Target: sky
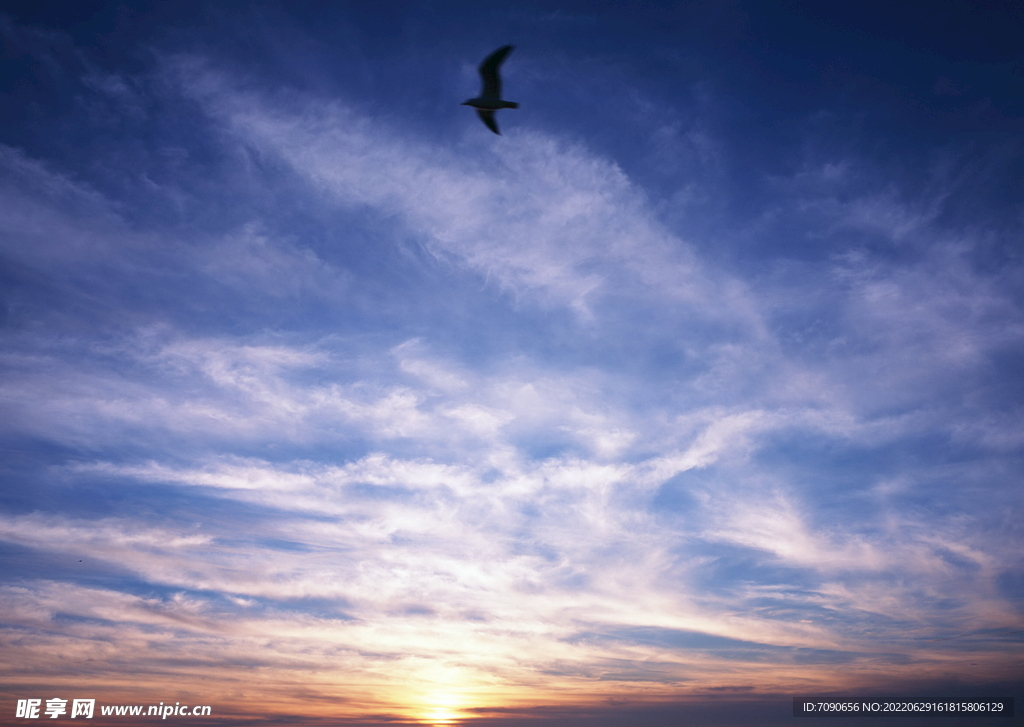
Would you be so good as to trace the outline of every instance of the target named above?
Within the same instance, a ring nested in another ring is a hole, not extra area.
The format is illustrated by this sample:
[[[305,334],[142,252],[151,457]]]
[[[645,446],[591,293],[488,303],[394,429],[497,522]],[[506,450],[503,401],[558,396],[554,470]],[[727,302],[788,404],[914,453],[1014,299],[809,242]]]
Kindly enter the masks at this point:
[[[0,4],[0,673],[4,724],[23,698],[94,698],[101,705],[210,704],[213,717],[186,723],[327,725],[790,725],[795,695],[1024,697],[1024,44],[1024,6],[1015,3],[605,2],[92,2]],[[462,101],[479,93],[478,63],[504,43],[516,46],[502,68],[505,97],[521,107],[496,114],[503,134],[494,136]]]

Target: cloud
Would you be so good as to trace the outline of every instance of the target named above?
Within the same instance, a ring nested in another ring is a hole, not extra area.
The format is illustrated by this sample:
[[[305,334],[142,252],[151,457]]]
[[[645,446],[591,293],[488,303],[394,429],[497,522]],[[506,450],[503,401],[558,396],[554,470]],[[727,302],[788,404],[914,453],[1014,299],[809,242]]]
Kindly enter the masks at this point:
[[[764,260],[756,275],[712,261],[714,240],[682,238],[657,214],[658,205],[610,158],[525,124],[500,140],[468,135],[448,147],[400,132],[345,101],[250,87],[193,58],[176,56],[157,74],[199,106],[230,177],[249,181],[211,196],[233,222],[185,228],[123,211],[128,203],[12,148],[0,148],[3,249],[16,283],[1,357],[5,436],[37,458],[25,478],[67,500],[26,497],[0,516],[1,539],[50,560],[81,549],[97,571],[67,581],[21,576],[1,587],[10,614],[6,648],[29,659],[16,630],[29,629],[45,652],[68,645],[80,668],[182,677],[240,664],[278,696],[301,682],[322,699],[357,681],[370,686],[350,697],[367,706],[408,702],[453,710],[547,695],[635,694],[668,695],[741,678],[761,691],[796,683],[829,686],[901,673],[956,676],[968,654],[987,678],[1013,662],[1005,642],[974,644],[953,653],[927,639],[1020,624],[1019,605],[998,586],[1019,561],[1011,460],[1020,445],[1011,378],[998,364],[1018,352],[1022,316],[1012,289],[1016,268],[989,275],[972,266],[969,232],[943,228],[942,204],[903,205],[895,192],[858,191],[854,162],[839,161],[776,183],[779,212],[796,216],[830,253],[802,260]],[[191,204],[184,175],[152,192]],[[91,86],[123,96],[123,85],[96,77]],[[41,664],[56,675],[62,669],[36,655],[19,679]],[[110,494],[84,507],[82,491]]]
[[[478,143],[463,141],[454,149],[443,150],[375,124],[343,104],[287,95],[275,98],[233,88],[230,80],[193,58],[179,57],[171,64],[171,72],[181,78],[189,93],[244,143],[261,156],[278,159],[335,204],[351,208],[371,208],[383,215],[397,215],[434,254],[452,257],[519,296],[535,297],[549,304],[569,305],[582,315],[591,315],[589,299],[612,285],[626,285],[632,294],[671,300],[676,306],[690,304],[703,316],[732,318],[733,325],[757,326],[756,316],[738,283],[700,265],[689,246],[656,221],[647,200],[618,167],[574,145],[530,131],[515,132],[516,143],[481,148]]]

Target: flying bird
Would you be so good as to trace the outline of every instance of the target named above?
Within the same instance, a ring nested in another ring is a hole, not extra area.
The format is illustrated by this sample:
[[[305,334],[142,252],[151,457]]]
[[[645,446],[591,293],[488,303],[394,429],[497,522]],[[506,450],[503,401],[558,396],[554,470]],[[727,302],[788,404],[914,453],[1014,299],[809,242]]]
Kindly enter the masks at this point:
[[[501,81],[499,73],[499,68],[514,47],[510,45],[506,45],[499,48],[486,57],[479,67],[479,71],[482,81],[482,89],[479,96],[465,101],[462,105],[468,105],[476,109],[478,116],[491,131],[500,135],[500,131],[495,119],[495,112],[500,109],[507,108],[513,109],[518,108],[518,103],[507,101],[501,99]]]

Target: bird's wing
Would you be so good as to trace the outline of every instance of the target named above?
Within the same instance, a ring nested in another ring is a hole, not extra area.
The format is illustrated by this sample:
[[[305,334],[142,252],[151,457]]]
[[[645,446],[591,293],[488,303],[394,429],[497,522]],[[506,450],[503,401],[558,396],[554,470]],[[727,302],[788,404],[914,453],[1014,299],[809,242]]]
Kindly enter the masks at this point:
[[[494,110],[484,109],[477,109],[477,113],[479,117],[488,128],[496,134],[500,134],[500,132],[496,122]]]
[[[482,86],[481,97],[490,98],[501,98],[501,82],[499,74],[499,67],[514,47],[510,45],[505,45],[496,50],[486,57],[479,67],[479,72],[482,79]]]

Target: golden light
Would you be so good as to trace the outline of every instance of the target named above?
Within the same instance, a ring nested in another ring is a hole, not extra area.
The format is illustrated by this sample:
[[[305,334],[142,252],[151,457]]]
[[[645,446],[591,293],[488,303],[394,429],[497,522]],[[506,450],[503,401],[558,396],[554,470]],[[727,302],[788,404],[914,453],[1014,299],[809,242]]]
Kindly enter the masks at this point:
[[[431,706],[424,710],[420,719],[425,723],[439,726],[452,725],[463,718],[458,709],[459,702],[458,698],[450,694],[442,694],[429,699]]]
[[[436,725],[452,725],[458,718],[458,714],[450,710],[440,709],[435,709],[425,715],[424,721]]]

